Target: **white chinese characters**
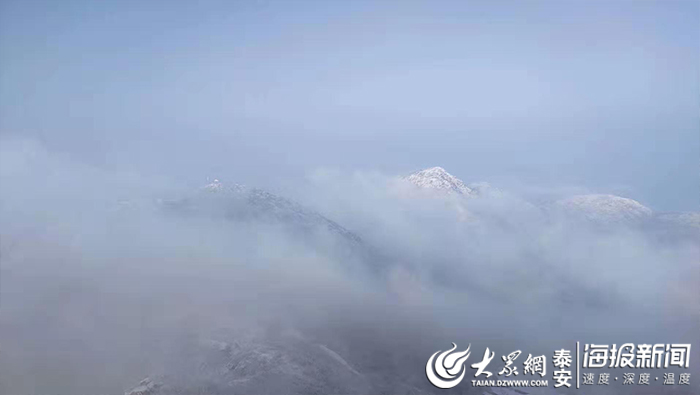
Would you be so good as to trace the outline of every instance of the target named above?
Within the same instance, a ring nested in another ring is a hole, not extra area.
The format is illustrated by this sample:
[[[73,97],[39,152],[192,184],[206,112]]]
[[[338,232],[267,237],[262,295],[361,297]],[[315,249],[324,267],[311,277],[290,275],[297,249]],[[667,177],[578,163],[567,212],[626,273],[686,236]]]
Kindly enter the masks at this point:
[[[689,368],[690,344],[639,344],[636,348],[635,353],[635,345],[630,343],[625,343],[618,349],[616,344],[611,345],[584,344],[583,368],[668,368],[674,366],[684,368]]]
[[[570,350],[561,349],[554,352],[553,363],[554,366],[560,369],[553,372],[553,377],[556,382],[554,385],[555,388],[563,387],[561,386],[571,387],[571,383],[568,382],[572,378],[571,374],[571,370],[566,370],[563,368],[569,368],[571,365],[571,354]]]

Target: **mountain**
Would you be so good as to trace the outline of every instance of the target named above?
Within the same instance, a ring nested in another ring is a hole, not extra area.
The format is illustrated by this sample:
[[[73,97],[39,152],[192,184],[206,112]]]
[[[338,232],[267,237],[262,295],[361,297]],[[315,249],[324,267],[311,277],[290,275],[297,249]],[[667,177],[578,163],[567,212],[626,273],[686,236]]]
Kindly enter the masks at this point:
[[[564,199],[555,202],[555,207],[568,215],[591,221],[597,223],[619,223],[642,222],[650,219],[653,214],[652,210],[635,200],[618,196],[605,194],[588,194],[584,195],[579,195]]]
[[[276,338],[234,339],[226,341],[204,339],[186,344],[187,354],[169,361],[164,374],[147,377],[136,387],[126,392],[125,395],[144,395],[199,394],[218,395],[241,394],[344,394],[398,393],[415,395],[428,394],[429,392],[403,383],[389,373],[377,381],[375,372],[370,368],[355,367],[356,363],[348,360],[328,346],[297,336],[278,334]]]
[[[270,339],[241,339],[214,340],[201,338],[190,340],[186,345],[187,353],[168,362],[167,373],[146,377],[135,387],[125,392],[125,395],[180,395],[203,394],[212,395],[255,394],[274,395],[281,394],[300,395],[315,394],[319,395],[332,394],[360,395],[367,394],[426,395],[445,393],[433,386],[420,374],[424,361],[392,360],[391,356],[401,351],[388,350],[378,353],[367,346],[350,350],[346,347],[337,348],[331,345],[318,342],[297,333],[292,335],[283,332]],[[504,388],[491,388],[488,393],[502,395],[547,395],[556,393],[550,387],[530,388],[527,392]],[[461,386],[466,387],[470,385],[466,378]],[[365,353],[369,353],[372,358],[366,359]]]
[[[238,184],[227,186],[217,179],[191,195],[180,199],[164,202],[163,206],[167,209],[182,214],[212,216],[240,222],[258,222],[282,226],[294,234],[308,235],[318,231],[327,231],[341,238],[351,245],[363,245],[362,239],[356,234],[324,216],[293,201],[258,188],[251,188]]]
[[[179,199],[160,201],[157,209],[176,218],[211,219],[215,221],[225,221],[231,226],[239,229],[248,227],[252,233],[261,231],[259,225],[274,227],[288,240],[310,250],[333,258],[351,272],[369,271],[377,281],[382,281],[388,267],[392,265],[393,260],[378,248],[362,239],[359,235],[316,211],[289,199],[258,188],[253,188],[238,184],[225,184],[218,180],[213,182]]]
[[[451,194],[455,194],[469,196],[476,196],[476,191],[466,185],[463,181],[447,172],[446,170],[441,167],[433,167],[413,173],[403,179],[422,189],[431,189]]]
[[[340,394],[391,393],[411,395],[438,393],[415,369],[416,364],[390,346],[375,349],[373,345],[363,345],[367,337],[354,335],[346,338],[334,327],[328,335],[319,335],[313,330],[298,332],[272,329],[270,334],[258,330],[251,337],[224,329],[212,341],[208,334],[196,334],[207,337],[183,341],[181,355],[178,351],[161,366],[126,395],[211,394],[255,393],[260,394]],[[182,198],[162,203],[161,209],[177,216],[211,217],[228,221],[233,226],[250,223],[262,223],[283,227],[290,235],[316,243],[315,234],[320,231],[336,236],[339,242],[368,257],[365,262],[379,262],[388,267],[390,260],[382,259],[356,234],[320,213],[291,200],[267,191],[236,184],[227,185],[217,180],[210,183]],[[513,229],[525,228],[521,219],[548,215],[546,210],[535,210],[533,215],[522,216],[521,208],[508,199],[499,199],[503,192],[486,183],[466,184],[440,167],[435,167],[411,174],[403,179],[419,188],[453,195],[479,199],[454,199],[458,205],[468,206],[475,216],[490,224],[498,224],[498,230],[506,236]],[[643,221],[654,227],[657,220],[675,230],[678,223],[693,225],[699,223],[697,213],[675,214],[654,214],[651,209],[634,200],[612,195],[579,195],[558,201],[553,205],[568,216],[580,217],[600,223]],[[452,282],[436,278],[449,288],[458,279],[468,278],[475,270],[467,269],[463,273],[453,270],[454,262],[446,259],[444,267]],[[588,295],[594,293],[587,288],[566,284],[566,297],[571,294]],[[511,395],[524,392],[503,388],[493,388],[487,392]],[[588,304],[598,303],[600,291],[595,291],[595,297],[584,297]],[[549,388],[531,389],[528,394],[553,393]],[[457,281],[461,290],[465,283]],[[491,199],[502,204],[491,204]]]
[[[421,189],[428,190],[434,190],[442,193],[459,195],[469,197],[477,197],[500,198],[505,196],[503,191],[486,182],[476,182],[468,184],[451,174],[441,167],[433,167],[427,169],[421,170],[401,178],[404,180]]]

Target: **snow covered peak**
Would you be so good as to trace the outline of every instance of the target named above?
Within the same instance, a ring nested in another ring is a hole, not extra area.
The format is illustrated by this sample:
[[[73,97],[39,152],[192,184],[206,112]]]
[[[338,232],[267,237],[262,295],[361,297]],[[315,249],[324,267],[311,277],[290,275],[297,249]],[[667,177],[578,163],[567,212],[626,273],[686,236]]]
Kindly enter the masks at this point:
[[[203,189],[214,192],[220,191],[223,189],[223,185],[218,179],[214,179],[212,182],[204,186]]]
[[[456,193],[462,195],[470,195],[475,192],[470,188],[461,180],[448,173],[446,170],[441,167],[433,167],[431,168],[425,169],[409,175],[406,179],[407,180],[420,188],[433,189],[443,191],[449,193]]]
[[[652,213],[651,209],[632,199],[622,197],[613,195],[599,194],[589,194],[587,195],[579,195],[557,202],[558,206],[572,213],[581,215],[587,219],[599,222],[637,221],[646,219],[651,217]]]

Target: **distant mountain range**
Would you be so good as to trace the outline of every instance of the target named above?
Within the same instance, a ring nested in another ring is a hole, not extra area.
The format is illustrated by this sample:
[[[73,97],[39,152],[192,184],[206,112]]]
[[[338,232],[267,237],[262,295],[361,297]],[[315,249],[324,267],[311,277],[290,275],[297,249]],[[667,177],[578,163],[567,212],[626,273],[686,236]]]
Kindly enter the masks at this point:
[[[607,194],[587,194],[573,196],[558,200],[542,208],[576,219],[584,220],[601,225],[654,223],[658,225],[671,226],[694,229],[700,229],[700,213],[696,212],[671,213],[665,212],[656,212],[633,199]],[[421,189],[435,191],[439,194],[452,194],[459,195],[469,198],[479,197],[484,198],[495,198],[504,196],[504,192],[484,182],[479,183],[467,184],[440,167],[434,167],[421,170],[402,178]]]
[[[246,340],[232,336],[202,340],[191,345],[188,358],[176,361],[176,365],[165,367],[165,374],[146,378],[126,395],[141,395],[190,394],[205,389],[207,394],[254,393],[326,394],[333,393],[354,394],[389,393],[418,395],[437,392],[420,376],[409,382],[404,381],[394,372],[378,372],[344,350],[306,338],[301,334],[286,334],[272,340],[256,338]],[[313,242],[316,232],[326,232],[332,235],[353,254],[374,268],[391,265],[391,260],[359,235],[319,212],[288,199],[260,189],[234,184],[226,185],[217,179],[186,196],[157,203],[160,210],[176,216],[224,218],[233,224],[262,223],[280,227],[288,232],[290,236]],[[614,195],[592,194],[574,196],[536,207],[542,216],[561,216],[602,226],[630,225],[683,232],[700,230],[700,213],[658,213],[634,200]],[[501,199],[506,193],[486,183],[467,184],[440,167],[433,167],[399,178],[411,186],[436,198],[463,199],[466,207],[477,199]],[[539,390],[529,389],[528,393],[551,393],[547,387]],[[498,394],[514,394],[518,391],[499,388]]]
[[[332,251],[343,250],[365,261],[376,269],[377,265],[386,266],[390,252],[381,252],[381,246],[374,246],[359,234],[316,210],[289,199],[264,190],[233,183],[226,184],[216,179],[199,189],[178,198],[159,200],[156,207],[163,212],[185,217],[206,217],[229,220],[233,223],[266,224],[285,230],[290,236],[309,243],[312,248],[320,248],[315,237],[322,233],[331,235],[336,241]],[[677,236],[700,235],[700,213],[694,212],[677,213],[657,212],[633,199],[607,194],[588,194],[572,196],[551,202],[535,204],[520,200],[533,212],[544,220],[560,220],[581,221],[600,227],[632,226],[645,228],[658,234]],[[432,167],[397,178],[427,197],[456,199],[460,207],[459,212],[455,212],[455,221],[465,218],[464,210],[471,215],[470,206],[475,199],[482,201],[498,200],[511,195],[485,182],[472,183],[468,184],[440,167]],[[123,207],[131,208],[135,205],[122,203]],[[509,213],[501,213],[502,218]]]

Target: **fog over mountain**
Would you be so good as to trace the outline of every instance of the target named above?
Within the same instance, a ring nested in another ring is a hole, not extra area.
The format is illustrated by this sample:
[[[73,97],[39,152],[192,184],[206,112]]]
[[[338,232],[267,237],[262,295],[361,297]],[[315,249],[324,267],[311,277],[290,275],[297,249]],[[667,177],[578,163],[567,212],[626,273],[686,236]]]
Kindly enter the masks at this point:
[[[0,5],[0,395],[376,395],[461,394],[490,395],[583,394],[700,394],[700,126],[698,114],[700,1],[485,1],[267,0],[263,1],[1,0]],[[648,385],[591,385],[578,390],[553,388],[553,351],[574,350],[577,344],[692,344],[689,370],[667,369]],[[523,351],[516,362],[522,378],[526,356],[546,356],[548,388],[475,387],[470,382],[487,347],[495,354],[488,368],[497,380],[509,353]],[[453,348],[458,352],[470,349],[463,383],[441,390],[429,382],[428,358]],[[665,373],[692,373],[689,385],[661,385]]]
[[[230,182],[224,176],[194,189],[77,163],[33,141],[3,139],[0,157],[2,255],[0,393],[119,394],[133,390],[149,394],[318,393],[355,394],[378,393],[420,394],[437,393],[423,375],[428,356],[453,342],[479,350],[487,346],[502,356],[516,349],[550,356],[554,349],[572,348],[576,341],[592,343],[694,343],[698,335],[700,239],[695,214],[658,213],[628,198],[604,195],[576,196],[543,205],[481,182],[476,188],[438,167],[408,175],[317,171],[287,197]],[[457,393],[483,393],[467,384],[451,390]],[[688,388],[674,388],[675,393],[695,393],[696,383]],[[552,388],[526,389],[527,393],[554,393]],[[692,349],[691,361],[698,358],[698,350]],[[660,393],[657,385],[646,393]]]

